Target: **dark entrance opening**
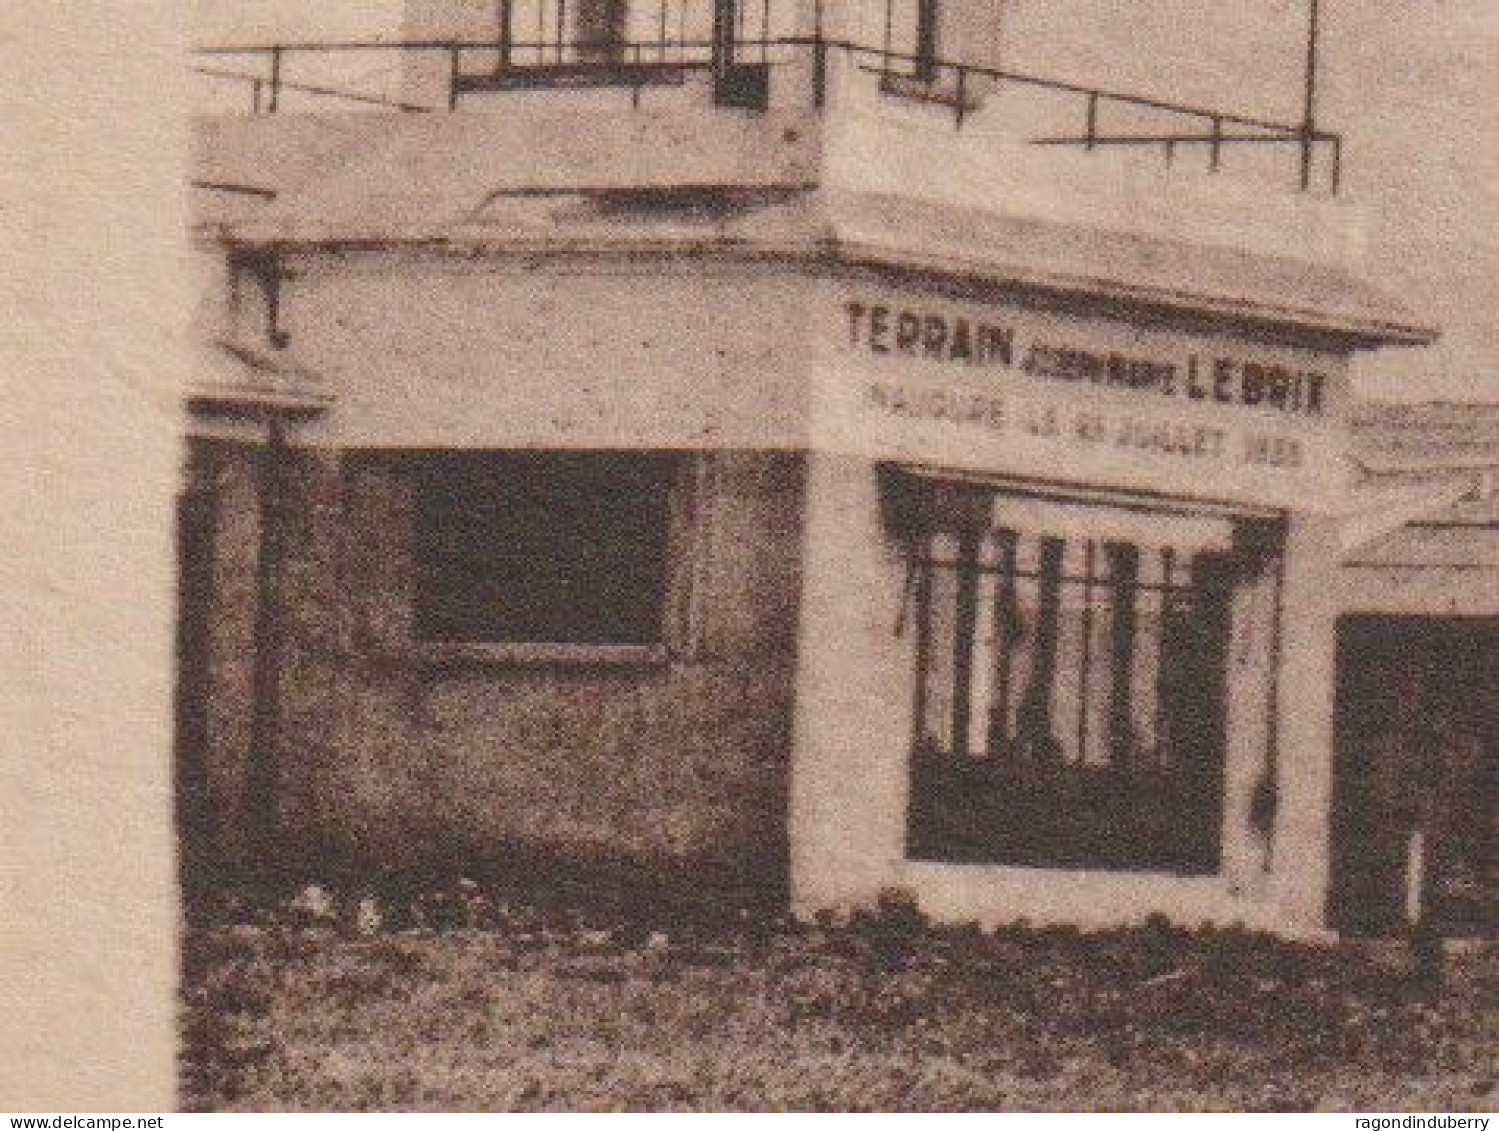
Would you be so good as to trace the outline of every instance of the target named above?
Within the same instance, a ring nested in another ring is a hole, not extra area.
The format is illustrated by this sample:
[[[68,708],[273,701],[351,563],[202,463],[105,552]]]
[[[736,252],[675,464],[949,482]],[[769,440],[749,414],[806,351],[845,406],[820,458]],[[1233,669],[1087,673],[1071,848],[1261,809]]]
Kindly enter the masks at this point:
[[[1353,934],[1390,934],[1404,929],[1414,884],[1439,930],[1451,934],[1493,933],[1499,908],[1499,839],[1495,829],[1499,804],[1499,618],[1368,616],[1344,617],[1338,635],[1337,746],[1332,821],[1333,855],[1328,919],[1339,930]],[[1412,833],[1421,830],[1419,868],[1413,868]]]

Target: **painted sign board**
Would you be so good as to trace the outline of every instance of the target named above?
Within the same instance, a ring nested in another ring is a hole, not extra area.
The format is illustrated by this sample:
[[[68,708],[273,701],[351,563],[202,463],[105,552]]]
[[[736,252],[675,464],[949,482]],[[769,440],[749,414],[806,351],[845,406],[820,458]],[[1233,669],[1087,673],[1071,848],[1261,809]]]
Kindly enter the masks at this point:
[[[1347,376],[1343,357],[1230,335],[1193,333],[1114,318],[972,302],[884,287],[839,283],[824,295],[821,349],[811,397],[811,446],[976,470],[1291,509],[1332,510],[1344,493],[1347,470],[1341,408]]]

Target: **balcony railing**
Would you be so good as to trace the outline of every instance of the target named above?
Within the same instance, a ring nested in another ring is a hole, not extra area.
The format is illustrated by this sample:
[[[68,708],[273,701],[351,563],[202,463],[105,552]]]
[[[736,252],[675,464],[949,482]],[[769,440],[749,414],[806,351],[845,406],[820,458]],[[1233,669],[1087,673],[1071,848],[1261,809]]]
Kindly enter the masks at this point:
[[[231,108],[257,115],[332,106],[417,113],[455,111],[468,100],[506,92],[619,88],[635,107],[655,88],[683,86],[700,75],[718,104],[756,110],[768,107],[773,73],[800,66],[810,78],[810,100],[819,107],[828,99],[830,67],[840,63],[875,76],[886,95],[932,104],[949,115],[954,129],[962,129],[984,99],[1004,106],[1022,92],[1032,95],[1042,126],[1022,134],[1033,144],[1086,151],[1155,150],[1169,164],[1195,154],[1206,172],[1219,173],[1229,164],[1229,154],[1247,147],[1286,155],[1300,188],[1339,191],[1343,159],[1341,134],[1205,106],[1194,105],[824,36],[752,35],[683,38],[663,24],[657,37],[608,40],[554,37],[500,40],[357,41],[209,47],[198,50],[197,73],[221,89],[237,89]],[[421,62],[438,71],[430,102],[412,102],[400,80]]]

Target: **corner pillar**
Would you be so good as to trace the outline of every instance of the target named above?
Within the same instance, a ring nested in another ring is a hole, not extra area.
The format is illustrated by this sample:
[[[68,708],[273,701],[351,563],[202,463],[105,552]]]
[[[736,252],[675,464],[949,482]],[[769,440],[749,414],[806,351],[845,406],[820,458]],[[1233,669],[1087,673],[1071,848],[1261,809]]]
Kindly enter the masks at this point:
[[[1291,521],[1286,539],[1281,610],[1282,628],[1277,714],[1278,736],[1277,799],[1272,844],[1272,893],[1279,914],[1287,926],[1310,930],[1324,928],[1330,870],[1332,781],[1334,757],[1334,698],[1336,683],[1336,628],[1340,553],[1335,520],[1299,515]]]
[[[908,640],[895,635],[905,576],[898,546],[884,528],[875,467],[865,458],[809,452],[791,782],[790,820],[792,904],[799,913],[872,905],[899,874],[904,854],[913,671]]]

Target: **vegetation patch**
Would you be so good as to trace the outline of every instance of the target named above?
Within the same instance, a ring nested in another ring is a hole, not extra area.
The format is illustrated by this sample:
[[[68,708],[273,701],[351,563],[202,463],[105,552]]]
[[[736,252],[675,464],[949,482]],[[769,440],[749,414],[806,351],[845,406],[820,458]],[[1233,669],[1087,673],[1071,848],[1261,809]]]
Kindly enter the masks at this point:
[[[1493,948],[1472,948],[1450,958],[1447,984],[1436,996],[1415,988],[1399,965],[1357,950],[1309,948],[1233,930],[1182,931],[1160,923],[1119,931],[932,929],[899,900],[846,924],[800,925],[759,914],[700,922],[661,922],[505,903],[471,891],[431,922],[375,927],[370,916],[298,913],[194,929],[185,947],[183,1101],[191,1109],[396,1110],[1485,1110],[1493,1107],[1499,1073],[1499,974]]]

